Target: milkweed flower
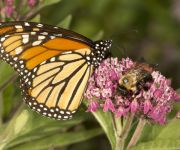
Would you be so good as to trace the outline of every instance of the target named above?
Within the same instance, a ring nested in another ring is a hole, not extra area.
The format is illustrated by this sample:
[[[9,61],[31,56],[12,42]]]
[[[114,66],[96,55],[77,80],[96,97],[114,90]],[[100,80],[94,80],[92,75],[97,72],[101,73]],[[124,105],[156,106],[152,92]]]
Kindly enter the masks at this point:
[[[108,58],[102,62],[98,68],[96,68],[94,72],[89,81],[87,89],[84,95],[88,102],[88,111],[93,112],[98,109],[102,108],[104,112],[110,111],[115,114],[116,117],[126,116],[130,113],[143,117],[151,121],[155,121],[157,123],[162,124],[166,123],[166,115],[170,112],[172,108],[172,104],[176,101],[180,100],[180,95],[175,92],[171,86],[171,81],[166,78],[158,71],[153,70],[151,73],[152,79],[153,77],[153,82],[149,83],[148,90],[141,89],[138,94],[131,97],[124,97],[119,93],[118,88],[118,83],[121,78],[126,71],[133,69],[136,63],[129,58],[124,58],[120,61],[116,58]]]

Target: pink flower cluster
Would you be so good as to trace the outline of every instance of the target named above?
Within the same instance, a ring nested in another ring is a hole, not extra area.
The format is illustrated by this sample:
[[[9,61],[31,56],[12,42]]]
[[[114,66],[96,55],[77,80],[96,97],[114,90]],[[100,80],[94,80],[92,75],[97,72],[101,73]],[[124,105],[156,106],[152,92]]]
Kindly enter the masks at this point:
[[[128,70],[133,68],[135,64],[132,60],[128,58],[124,59],[124,58],[120,61],[116,58],[109,58],[104,60],[98,68],[96,68],[94,72],[89,81],[87,89],[84,95],[88,101],[88,111],[93,112],[100,108],[102,108],[104,112],[108,111],[108,110],[114,113],[116,117],[126,116],[129,113],[133,113],[142,117],[143,116],[160,124],[164,124],[166,121],[166,114],[171,111],[172,103],[176,100],[180,99],[179,95],[170,87],[170,80],[167,79],[157,71],[153,71],[151,75],[152,75],[154,81],[150,86],[149,91],[141,90],[139,94],[134,97],[128,98],[122,97],[118,91],[118,82],[124,72]]]
[[[102,62],[100,66],[96,69],[95,69],[94,73],[89,80],[88,87],[85,93],[85,97],[89,100],[89,104],[88,111],[90,111],[92,112],[97,110],[100,106],[104,108],[102,109],[105,111],[111,110],[113,113],[116,110],[114,105],[112,101],[114,96],[115,95],[118,84],[118,81],[120,77],[122,72],[129,68],[133,65],[133,62],[129,59],[123,59],[121,63],[119,62],[117,58],[109,58]]]
[[[12,17],[14,12],[15,12],[16,9],[20,9],[18,8],[16,8],[15,3],[15,1],[13,0],[5,0],[3,4],[3,6],[0,6],[1,7],[3,8],[0,8],[1,15],[3,15],[3,18],[5,16],[9,18],[11,18]],[[28,0],[27,2],[29,7],[32,7],[36,5],[37,1],[38,0]]]

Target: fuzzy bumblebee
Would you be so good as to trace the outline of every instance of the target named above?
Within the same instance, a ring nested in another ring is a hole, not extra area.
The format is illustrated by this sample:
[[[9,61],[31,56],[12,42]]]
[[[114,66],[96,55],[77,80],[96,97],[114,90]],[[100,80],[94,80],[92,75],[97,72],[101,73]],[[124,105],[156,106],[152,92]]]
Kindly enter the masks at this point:
[[[119,85],[118,90],[121,95],[125,97],[134,96],[139,94],[140,90],[148,90],[149,88],[149,83],[152,83],[153,81],[153,79],[151,73],[153,72],[154,68],[149,65],[145,63],[135,63],[134,67],[124,72],[119,81]]]

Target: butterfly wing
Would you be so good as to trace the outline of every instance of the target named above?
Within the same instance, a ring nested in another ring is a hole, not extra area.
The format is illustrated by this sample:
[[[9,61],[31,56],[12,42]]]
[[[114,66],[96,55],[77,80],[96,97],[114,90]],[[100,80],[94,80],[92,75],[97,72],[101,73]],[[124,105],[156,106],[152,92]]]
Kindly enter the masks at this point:
[[[93,42],[89,39],[84,36],[69,30],[68,30],[58,27],[44,24],[32,22],[16,21],[14,22],[0,22],[0,36],[7,36],[9,34],[19,33],[28,32],[31,34],[37,34],[47,35],[49,34],[60,37],[68,38],[77,40],[87,44],[88,45],[92,44],[93,46]]]
[[[52,58],[41,64],[30,72],[30,74],[25,80],[21,80],[21,84],[24,96],[24,100],[30,107],[43,115],[53,118],[58,119],[66,119],[71,118],[73,113],[75,113],[82,100],[82,96],[86,87],[89,77],[91,73],[92,69],[86,62],[84,58],[80,54],[72,52],[73,53],[63,54],[59,56]]]
[[[30,107],[43,115],[53,118],[58,119],[67,119],[72,117],[72,115],[77,109],[82,99],[82,96],[85,89],[89,77],[92,71],[92,66],[88,62],[86,58],[90,55],[92,50],[91,47],[92,41],[78,34],[76,34],[70,31],[59,28],[55,28],[51,26],[41,24],[24,22],[11,22],[9,23],[1,23],[0,30],[0,57],[8,63],[19,73],[21,80],[21,86],[25,101]]]
[[[25,69],[25,68],[31,69],[35,67],[42,62],[54,56],[58,55],[64,51],[80,49],[86,48],[90,49],[90,45],[92,45],[92,41],[80,35],[70,31],[63,29],[59,28],[55,28],[51,26],[36,23],[20,22],[12,22],[8,23],[1,23],[0,30],[0,45],[1,49],[0,58],[4,59],[6,61],[16,69],[14,70],[16,70],[22,74]],[[23,64],[23,61],[26,61],[26,68]]]

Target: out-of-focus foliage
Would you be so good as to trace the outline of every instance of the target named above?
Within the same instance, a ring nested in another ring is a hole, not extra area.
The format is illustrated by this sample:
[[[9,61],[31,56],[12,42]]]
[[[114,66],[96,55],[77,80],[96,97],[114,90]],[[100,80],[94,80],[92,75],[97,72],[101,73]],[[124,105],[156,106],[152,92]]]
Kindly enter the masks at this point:
[[[168,77],[173,78],[173,85],[177,88],[180,82],[180,67],[177,65],[180,64],[180,17],[179,13],[180,5],[178,0],[164,0],[166,1],[149,0],[145,1],[141,0],[135,0],[131,1],[123,0],[77,0],[65,1],[44,9],[41,13],[41,21],[45,23],[56,24],[68,15],[72,13],[72,22],[70,28],[75,31],[84,35],[90,38],[93,38],[95,34],[101,31],[104,31],[104,38],[113,39],[113,54],[120,56],[128,56],[137,60],[143,58],[148,62],[154,64],[159,64],[159,70]]]
[[[46,0],[47,2],[35,9],[40,13],[30,20],[68,28],[95,40],[102,38],[113,39],[113,46],[112,51],[113,55],[119,57],[128,56],[135,60],[143,58],[149,63],[155,64],[159,64],[158,70],[168,77],[173,79],[172,84],[174,88],[178,88],[180,81],[180,21],[180,4],[179,0],[166,0],[162,1],[158,0],[135,0],[131,1],[125,0],[60,0],[62,1],[54,0],[50,1]],[[50,120],[42,117],[31,111],[26,106],[22,106],[22,99],[18,86],[18,82],[13,82],[0,92],[0,149],[29,149],[67,149],[74,150],[83,149],[87,150],[98,149],[110,149],[110,145],[99,126],[91,115],[85,112],[85,108],[81,107],[79,113],[77,113],[73,120],[67,122]],[[141,149],[145,146],[150,149],[161,149],[165,142],[169,144],[169,148],[178,147],[180,142],[178,132],[174,132],[180,125],[179,121],[174,119],[168,126],[163,127],[146,125],[145,132],[140,139],[139,144],[135,149]],[[7,64],[0,62],[0,88],[11,77],[14,72]],[[98,112],[95,116],[102,126],[104,125],[104,129],[111,141],[112,146],[114,143],[113,131],[109,133],[108,126],[111,126],[110,121],[112,118],[109,120]],[[158,138],[157,142],[153,142],[154,138]],[[174,141],[169,141],[168,138],[172,139],[173,135]],[[25,11],[22,7],[21,12]],[[175,114],[177,110],[171,113]],[[152,134],[147,135],[148,132]],[[164,134],[168,132],[170,134]]]

